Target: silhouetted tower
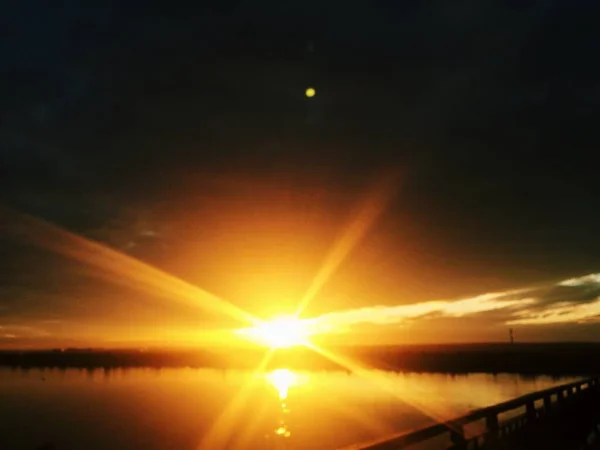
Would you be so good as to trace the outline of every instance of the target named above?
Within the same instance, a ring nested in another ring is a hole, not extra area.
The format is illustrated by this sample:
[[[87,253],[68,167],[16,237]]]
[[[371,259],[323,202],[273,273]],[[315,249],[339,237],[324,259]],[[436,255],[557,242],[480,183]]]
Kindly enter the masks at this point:
[[[514,344],[514,333],[513,328],[510,328],[509,331],[509,335],[510,343],[513,344]]]

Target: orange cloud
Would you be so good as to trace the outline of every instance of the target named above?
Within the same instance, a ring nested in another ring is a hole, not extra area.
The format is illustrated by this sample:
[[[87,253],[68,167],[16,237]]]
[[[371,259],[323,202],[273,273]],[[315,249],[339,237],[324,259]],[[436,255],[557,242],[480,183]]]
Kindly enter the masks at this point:
[[[539,311],[532,312],[527,310],[517,312],[516,314],[519,318],[506,322],[510,325],[537,325],[567,323],[600,322],[600,297],[595,301],[591,303],[573,305],[572,303],[561,304]]]
[[[449,317],[461,317],[467,315],[507,308],[519,307],[533,303],[534,299],[520,297],[528,290],[517,290],[497,293],[487,293],[474,297],[456,300],[433,301],[395,306],[376,306],[329,313],[312,320],[326,325],[335,330],[344,329],[357,324],[372,324],[383,325],[404,322],[408,320],[423,318],[430,315],[435,315]]]
[[[398,324],[409,321],[422,320],[431,316],[455,318],[498,310],[505,310],[505,315],[496,316],[495,320],[506,325],[535,325],[567,323],[600,322],[600,273],[596,273],[539,286],[495,293],[487,293],[468,298],[452,300],[432,301],[394,306],[373,306],[329,313],[310,320],[324,331],[343,331],[353,326],[361,324],[381,325]]]

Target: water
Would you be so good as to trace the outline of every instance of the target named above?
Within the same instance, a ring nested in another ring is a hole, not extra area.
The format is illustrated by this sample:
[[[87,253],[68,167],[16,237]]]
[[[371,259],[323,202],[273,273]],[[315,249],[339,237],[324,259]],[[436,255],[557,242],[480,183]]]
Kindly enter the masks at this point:
[[[531,392],[571,381],[567,378],[553,379],[548,377],[524,378],[514,375],[475,374],[463,376],[436,374],[408,374],[374,371],[357,374],[338,372],[293,372],[284,369],[254,376],[248,372],[201,369],[141,369],[106,371],[56,370],[23,370],[0,369],[0,450],[32,450],[47,442],[53,442],[58,450],[84,449],[159,450],[252,449],[327,450],[367,441],[432,423],[433,418],[447,418]]]

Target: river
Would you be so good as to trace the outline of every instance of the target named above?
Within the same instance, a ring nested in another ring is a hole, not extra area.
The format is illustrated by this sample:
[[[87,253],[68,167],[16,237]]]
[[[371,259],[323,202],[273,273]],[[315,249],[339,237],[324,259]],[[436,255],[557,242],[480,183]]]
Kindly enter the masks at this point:
[[[453,417],[473,409],[493,404],[534,391],[569,382],[572,378],[529,377],[483,374],[457,375],[369,371],[353,374],[342,372],[295,372],[284,369],[258,374],[248,372],[194,369],[40,370],[16,370],[1,368],[0,373],[0,450],[35,450],[45,443],[52,443],[57,450],[101,449],[144,450],[270,449],[279,450],[333,449],[381,438],[390,434],[427,425],[435,420]]]

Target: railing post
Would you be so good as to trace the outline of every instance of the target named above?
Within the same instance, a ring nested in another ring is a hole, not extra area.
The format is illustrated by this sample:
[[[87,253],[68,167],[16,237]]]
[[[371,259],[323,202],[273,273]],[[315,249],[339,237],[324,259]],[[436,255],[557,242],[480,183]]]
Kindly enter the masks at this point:
[[[600,424],[595,426],[593,432],[597,439],[600,439]]]
[[[552,406],[551,395],[547,395],[543,397],[544,411],[546,414],[550,412],[552,408]]]
[[[529,401],[526,405],[526,413],[528,420],[528,421],[532,422],[536,420],[536,410],[535,405],[533,401]]]
[[[452,422],[449,426],[450,432],[450,438],[452,445],[452,450],[466,450],[467,444],[464,434],[464,430],[462,426]]]
[[[487,427],[486,441],[494,441],[498,439],[499,425],[498,416],[496,412],[492,412],[486,416],[486,429]]]

